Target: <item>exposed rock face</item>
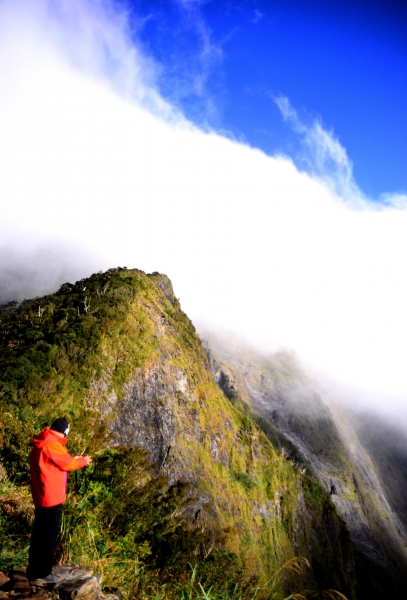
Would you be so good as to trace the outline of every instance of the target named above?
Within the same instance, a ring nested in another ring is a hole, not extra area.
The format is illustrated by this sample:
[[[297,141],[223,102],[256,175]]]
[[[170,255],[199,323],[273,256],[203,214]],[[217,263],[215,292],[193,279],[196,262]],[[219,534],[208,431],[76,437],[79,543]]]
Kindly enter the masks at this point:
[[[391,506],[397,514],[404,527],[407,528],[407,434],[402,424],[387,419],[383,419],[382,415],[372,414],[367,414],[366,411],[354,410],[351,416],[351,422],[356,434],[372,461]]]
[[[188,383],[183,371],[170,365],[166,368],[159,363],[155,366],[146,370],[139,369],[135,377],[124,386],[124,396],[120,406],[119,414],[112,427],[115,434],[115,440],[119,445],[128,446],[138,446],[149,452],[152,461],[156,463],[159,469],[164,468],[172,449],[176,444],[176,434],[175,411],[181,397],[184,404],[197,399],[188,395]],[[177,476],[173,468],[173,478]]]
[[[212,373],[222,391],[232,400],[237,394],[250,405],[253,411],[264,418],[298,448],[310,462],[326,490],[331,492],[332,500],[349,527],[357,558],[358,598],[404,598],[404,592],[407,581],[407,535],[403,524],[391,505],[370,457],[360,442],[349,420],[338,407],[331,403],[326,404],[315,386],[304,373],[293,356],[283,354],[265,357],[243,346],[234,347],[208,335],[210,341],[205,344]]]

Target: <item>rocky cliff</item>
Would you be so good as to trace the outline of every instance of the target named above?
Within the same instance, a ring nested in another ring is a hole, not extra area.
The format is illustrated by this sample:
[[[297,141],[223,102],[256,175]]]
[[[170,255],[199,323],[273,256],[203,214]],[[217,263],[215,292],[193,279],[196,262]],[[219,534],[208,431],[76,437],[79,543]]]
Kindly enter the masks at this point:
[[[182,570],[187,562],[198,562],[206,574],[215,572],[219,564],[218,580],[226,579],[225,564],[244,586],[252,581],[265,584],[281,565],[295,556],[303,556],[314,566],[300,574],[293,570],[282,577],[282,590],[336,588],[351,599],[356,597],[354,558],[348,532],[329,493],[314,476],[306,461],[294,460],[277,441],[226,396],[214,380],[207,355],[192,324],[181,308],[167,276],[156,273],[149,275],[137,270],[113,269],[73,284],[64,284],[55,294],[23,302],[19,307],[8,307],[1,315],[0,375],[2,439],[1,460],[9,479],[4,493],[27,497],[29,441],[34,433],[50,423],[56,415],[66,414],[72,422],[71,453],[89,453],[95,457],[93,470],[72,479],[64,526],[61,558],[111,567],[110,574],[122,564],[142,560],[144,569],[150,567],[164,578]],[[23,512],[6,510],[10,503],[0,503],[6,521],[2,532],[13,532],[21,557],[29,529],[12,520]],[[337,460],[334,447],[327,458],[340,469],[342,458]],[[13,560],[13,549],[9,550],[7,561]]]
[[[219,386],[232,401],[246,404],[259,424],[266,430],[270,426],[283,436],[279,441],[280,446],[285,446],[290,453],[293,445],[312,466],[321,483],[330,494],[335,507],[348,526],[354,547],[358,598],[404,598],[407,579],[407,539],[403,512],[404,466],[400,438],[388,437],[389,428],[373,426],[373,418],[349,415],[328,397],[324,397],[317,387],[304,372],[294,354],[282,353],[266,356],[238,342],[233,343],[208,332],[206,346],[212,372]],[[373,440],[373,431],[377,434]]]

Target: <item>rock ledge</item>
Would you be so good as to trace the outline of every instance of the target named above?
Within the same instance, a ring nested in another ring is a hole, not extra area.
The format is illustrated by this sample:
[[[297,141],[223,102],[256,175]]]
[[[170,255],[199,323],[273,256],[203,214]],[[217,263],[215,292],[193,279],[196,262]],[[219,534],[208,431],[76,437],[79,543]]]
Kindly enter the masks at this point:
[[[21,600],[25,599],[42,600],[121,600],[121,591],[115,588],[101,588],[102,575],[94,575],[92,569],[73,564],[63,563],[54,567],[52,572],[60,576],[61,580],[55,583],[49,583],[39,580],[35,583],[28,581],[25,568],[11,568],[7,574],[0,572],[0,600]]]

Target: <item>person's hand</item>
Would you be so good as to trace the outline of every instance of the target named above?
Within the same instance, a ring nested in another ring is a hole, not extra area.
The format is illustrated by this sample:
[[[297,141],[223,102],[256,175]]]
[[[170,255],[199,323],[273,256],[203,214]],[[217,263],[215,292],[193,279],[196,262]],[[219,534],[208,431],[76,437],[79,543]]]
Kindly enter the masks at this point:
[[[75,456],[76,461],[77,460],[83,458],[85,458],[86,462],[85,466],[87,466],[91,464],[92,462],[92,458],[89,456],[84,456],[86,457],[80,456]]]

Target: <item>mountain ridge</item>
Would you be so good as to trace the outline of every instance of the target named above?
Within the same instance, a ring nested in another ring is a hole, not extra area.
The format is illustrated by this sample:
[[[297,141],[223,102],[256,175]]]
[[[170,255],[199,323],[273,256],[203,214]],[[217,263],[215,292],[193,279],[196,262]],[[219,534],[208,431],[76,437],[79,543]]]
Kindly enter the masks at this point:
[[[108,582],[131,593],[135,579],[116,562],[140,560],[152,586],[173,583],[186,572],[188,562],[197,562],[207,585],[264,585],[284,562],[304,555],[315,568],[300,575],[294,571],[285,572],[281,581],[282,590],[336,588],[350,599],[356,598],[353,553],[347,530],[330,497],[304,463],[287,456],[272,435],[267,436],[252,418],[230,402],[216,384],[200,339],[173,292],[171,282],[165,275],[118,268],[63,286],[54,294],[25,301],[0,314],[1,347],[0,376],[2,439],[0,457],[10,481],[0,500],[5,535],[11,532],[17,542],[6,560],[22,555],[29,532],[28,483],[28,454],[31,435],[49,423],[56,413],[67,414],[72,423],[71,453],[94,455],[94,468],[71,479],[60,556],[93,566],[104,564]],[[10,494],[26,498],[19,522],[5,509]]]
[[[388,499],[385,487],[368,452],[366,438],[364,445],[358,437],[355,426],[336,403],[324,401],[318,389],[302,370],[294,354],[282,353],[266,356],[242,343],[225,342],[218,336],[205,332],[206,346],[213,375],[229,397],[240,394],[242,398],[261,419],[272,425],[292,443],[312,465],[315,472],[327,491],[331,491],[334,504],[348,525],[354,545],[359,571],[359,580],[364,582],[358,588],[358,597],[362,597],[363,591],[369,589],[369,597],[386,598],[391,593],[393,597],[403,597],[407,570],[406,533],[405,527]]]

